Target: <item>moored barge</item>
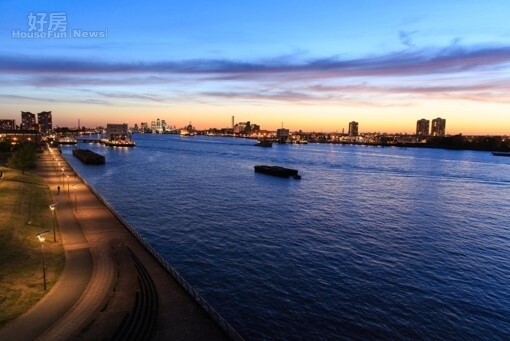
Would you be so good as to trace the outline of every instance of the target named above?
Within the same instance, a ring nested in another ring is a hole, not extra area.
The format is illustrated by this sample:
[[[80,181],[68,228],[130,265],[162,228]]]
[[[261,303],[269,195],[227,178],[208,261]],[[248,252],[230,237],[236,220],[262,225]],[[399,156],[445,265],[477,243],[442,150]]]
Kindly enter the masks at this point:
[[[501,156],[510,157],[510,152],[492,152],[492,155],[497,156]]]
[[[296,179],[300,179],[301,177],[302,176],[298,175],[298,170],[283,167],[277,166],[259,165],[255,165],[254,168],[255,172],[260,173],[276,176],[286,178],[293,176]]]
[[[86,164],[100,165],[105,163],[105,157],[102,155],[98,154],[86,149],[74,149],[72,152],[74,157],[75,156],[81,161]]]
[[[266,140],[259,140],[255,145],[255,146],[262,147],[272,147],[272,141]]]

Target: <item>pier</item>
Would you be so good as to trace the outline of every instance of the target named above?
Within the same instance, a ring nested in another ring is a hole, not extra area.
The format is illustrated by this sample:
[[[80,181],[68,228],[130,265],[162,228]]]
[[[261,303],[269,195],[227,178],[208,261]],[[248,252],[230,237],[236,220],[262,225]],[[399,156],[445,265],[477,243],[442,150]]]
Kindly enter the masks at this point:
[[[76,140],[79,143],[101,143],[101,139],[100,138],[84,137],[77,137]]]

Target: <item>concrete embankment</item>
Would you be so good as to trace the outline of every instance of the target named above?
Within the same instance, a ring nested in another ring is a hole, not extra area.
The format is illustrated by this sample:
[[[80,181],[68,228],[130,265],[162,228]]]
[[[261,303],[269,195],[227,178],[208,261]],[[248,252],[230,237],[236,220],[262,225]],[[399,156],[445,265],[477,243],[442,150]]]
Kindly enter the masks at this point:
[[[239,333],[209,304],[200,295],[157,251],[126,221],[122,217],[86,180],[77,175],[80,179],[87,187],[90,192],[94,194],[99,201],[111,212],[124,227],[128,231],[132,234],[145,249],[159,264],[181,287],[206,313],[225,333],[230,338],[236,340],[241,340],[243,339]]]
[[[211,340],[242,339],[240,335],[196,293],[190,285],[132,228],[115,211],[94,189],[82,180],[58,152],[45,152],[39,161],[38,173],[45,178],[57,204],[56,215],[59,225],[59,239],[63,244],[66,254],[66,265],[59,281],[47,295],[27,313],[0,330],[0,339],[27,340],[37,338],[44,340],[69,339],[127,339],[181,339]],[[71,279],[83,281],[82,286],[72,286]],[[62,167],[68,176],[62,176]],[[65,308],[61,305],[65,299]]]

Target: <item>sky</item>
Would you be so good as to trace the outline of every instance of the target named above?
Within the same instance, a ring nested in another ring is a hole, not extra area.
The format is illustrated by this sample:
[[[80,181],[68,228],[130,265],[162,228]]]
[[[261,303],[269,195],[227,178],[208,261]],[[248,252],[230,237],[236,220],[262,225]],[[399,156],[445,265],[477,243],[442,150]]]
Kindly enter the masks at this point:
[[[173,126],[182,127],[190,122],[199,129],[229,127],[233,115],[237,122],[250,121],[272,131],[282,125],[292,130],[340,132],[352,121],[357,121],[361,132],[415,133],[417,119],[446,118],[447,133],[510,135],[510,27],[508,20],[510,0],[379,1],[371,0],[346,1],[340,0],[218,1],[44,1],[0,0],[0,119],[15,119],[19,125],[21,111],[37,112],[51,110],[55,126],[76,127],[79,118],[82,126],[93,127],[110,123],[138,123],[161,119]]]

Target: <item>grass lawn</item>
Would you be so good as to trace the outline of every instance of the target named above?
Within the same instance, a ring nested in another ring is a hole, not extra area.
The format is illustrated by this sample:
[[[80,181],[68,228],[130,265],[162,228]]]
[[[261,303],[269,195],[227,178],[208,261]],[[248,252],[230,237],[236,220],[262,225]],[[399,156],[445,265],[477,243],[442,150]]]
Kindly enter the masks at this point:
[[[25,312],[44,296],[42,265],[42,252],[41,243],[36,239],[36,234],[46,230],[52,231],[52,216],[49,207],[52,201],[50,191],[44,182],[39,177],[0,166],[3,173],[3,178],[0,182],[0,327]],[[46,261],[47,293],[57,280],[64,266],[64,253],[63,248],[57,235],[57,243],[53,243],[53,236],[51,232],[46,235],[45,250]]]

